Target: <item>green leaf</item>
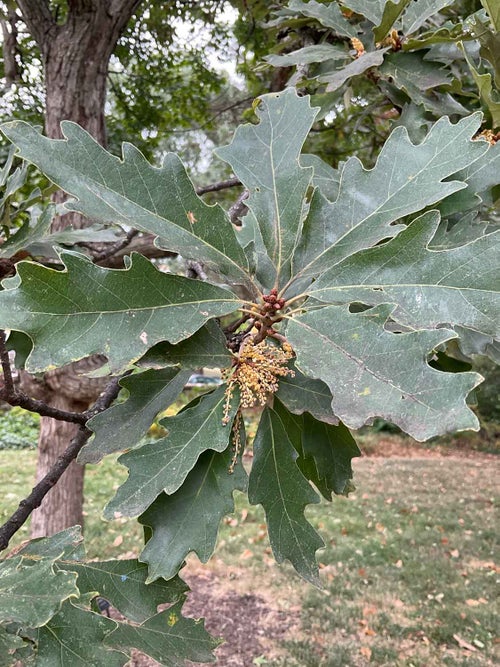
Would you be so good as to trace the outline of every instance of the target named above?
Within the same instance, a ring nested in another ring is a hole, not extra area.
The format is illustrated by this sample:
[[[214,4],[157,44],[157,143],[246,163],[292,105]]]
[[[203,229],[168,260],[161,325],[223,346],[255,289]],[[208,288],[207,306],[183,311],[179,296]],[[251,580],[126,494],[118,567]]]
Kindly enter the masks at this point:
[[[160,168],[150,165],[140,151],[130,144],[123,144],[123,160],[108,153],[84,129],[66,120],[61,125],[65,140],[48,139],[22,120],[2,124],[1,129],[9,140],[18,147],[19,155],[39,168],[55,183],[79,201],[64,205],[69,209],[78,211],[95,221],[123,225],[159,236],[159,244],[189,259],[193,259],[251,288],[246,270],[246,257],[236,239],[234,229],[228,218],[219,206],[208,206],[197,196],[181,162],[172,152],[166,155]]]
[[[385,54],[388,49],[379,49],[374,51],[368,51],[364,53],[345,66],[331,73],[320,76],[318,80],[323,83],[327,83],[326,91],[329,92],[337,90],[350,78],[362,74],[372,67],[379,66],[383,63]]]
[[[0,596],[2,601],[0,609],[0,622],[14,621],[33,628],[43,626],[57,612],[63,601],[71,597],[78,597],[78,590],[75,583],[76,575],[69,572],[55,572],[53,566],[54,558],[44,558],[35,561],[32,556],[17,556],[0,562]]]
[[[301,164],[305,167],[312,166],[314,170],[313,179],[313,185],[318,188],[325,197],[333,202],[337,198],[340,185],[340,179],[339,170],[335,169],[325,162],[318,156],[311,154],[302,154],[300,160]]]
[[[304,428],[302,436],[302,448],[304,457],[310,457],[314,462],[319,480],[323,481],[328,493],[327,499],[331,499],[331,493],[347,495],[352,487],[351,481],[353,474],[351,462],[352,458],[361,456],[361,452],[350,432],[344,424],[340,423],[336,425],[327,424],[314,418],[308,414],[304,415]]]
[[[177,573],[189,552],[195,552],[202,563],[207,562],[215,549],[219,525],[224,516],[234,511],[233,491],[238,490],[245,491],[247,482],[247,475],[240,460],[233,473],[229,473],[233,451],[229,448],[221,453],[209,451],[203,453],[179,490],[172,495],[161,494],[139,519],[141,523],[151,527],[153,532],[140,556],[140,560],[148,564],[149,570],[148,582],[161,577],[169,579]]]
[[[452,125],[446,117],[435,122],[422,144],[413,145],[405,128],[399,127],[394,130],[386,142],[373,169],[365,170],[358,158],[350,158],[341,169],[339,193],[335,202],[331,203],[320,195],[304,224],[302,240],[294,256],[294,270],[297,276],[317,275],[354,253],[395,235],[405,227],[392,224],[404,216],[422,209],[465,187],[464,182],[443,180],[479,159],[489,149],[484,141],[470,141],[480,123],[481,114],[475,114]]]
[[[401,15],[410,3],[413,0],[396,0],[392,1],[380,0],[382,11],[382,15],[379,22],[378,20],[375,24],[376,26],[373,30],[374,34],[374,38],[376,42],[383,40],[393,26],[395,22]]]
[[[320,585],[315,556],[316,550],[324,546],[321,538],[304,517],[304,510],[307,504],[319,502],[319,498],[299,469],[296,462],[297,452],[300,448],[301,433],[294,418],[275,400],[275,409],[266,407],[262,415],[254,443],[254,458],[249,480],[248,496],[251,504],[261,504],[265,510],[270,542],[275,557],[278,563],[288,559],[302,577],[315,585]]]
[[[292,255],[300,237],[306,205],[306,196],[313,174],[312,168],[300,167],[299,160],[301,149],[317,113],[317,109],[311,109],[308,98],[298,96],[294,88],[290,88],[282,92],[261,96],[256,112],[260,120],[258,125],[246,124],[238,128],[230,145],[216,150],[216,154],[230,164],[235,174],[250,192],[250,196],[245,202],[256,220],[266,249],[273,266],[273,274],[267,278],[273,282],[276,275],[286,279],[290,277],[290,264]]]
[[[486,336],[475,331],[457,326],[456,330],[459,336],[459,342],[462,352],[469,357],[476,354],[483,355],[490,357],[496,364],[500,365],[500,342],[494,340],[491,336]]]
[[[486,10],[490,18],[493,27],[495,32],[498,33],[500,32],[500,2],[497,0],[481,0],[481,3]]]
[[[332,2],[327,4],[322,4],[313,0],[309,0],[309,2],[304,2],[301,0],[290,0],[288,6],[288,10],[298,12],[304,16],[318,20],[323,25],[334,30],[337,34],[355,38],[357,34],[356,28],[349,23],[342,13],[336,2]]]
[[[90,561],[82,563],[63,561],[58,563],[59,568],[75,572],[78,576],[77,585],[81,594],[92,593],[97,593],[108,601],[120,612],[129,619],[137,623],[141,623],[156,614],[158,605],[176,602],[188,590],[188,586],[178,577],[169,581],[159,580],[149,585],[148,580],[148,569],[146,565],[135,560]]]
[[[420,54],[399,52],[388,54],[379,70],[382,76],[393,80],[398,88],[404,90],[414,102],[419,103],[423,98],[421,93],[451,83],[451,73],[440,63],[424,60]]]
[[[391,314],[399,323],[415,328],[431,328],[460,325],[500,339],[500,231],[479,238],[466,245],[444,250],[429,250],[428,246],[439,224],[439,214],[434,210],[419,217],[394,239],[386,244],[359,253],[347,259],[321,276],[310,291],[315,298],[331,303],[361,302],[370,305],[393,302],[398,306]]]
[[[0,327],[23,331],[33,340],[34,348],[27,361],[27,371],[40,372],[64,365],[95,353],[106,354],[113,372],[117,372],[131,362],[136,360],[150,347],[162,339],[174,343],[190,336],[211,317],[228,313],[237,308],[240,302],[229,291],[198,281],[158,271],[150,261],[134,253],[128,270],[114,270],[101,268],[81,256],[65,253],[62,257],[67,267],[65,271],[57,271],[29,262],[22,262],[17,266],[21,282],[20,287],[0,292]]]
[[[278,390],[276,395],[289,411],[294,414],[300,415],[307,411],[319,420],[325,422],[332,424],[338,424],[338,419],[333,413],[331,405],[332,400],[332,396],[328,387],[324,382],[310,378],[304,375],[293,365],[295,375],[280,378]]]
[[[475,82],[478,88],[480,97],[483,104],[489,113],[493,128],[497,128],[500,127],[500,96],[498,92],[494,87],[492,80],[492,75],[489,73],[480,73],[473,64],[465,51],[464,50],[464,55]]]
[[[402,18],[402,30],[405,35],[409,35],[415,32],[432,16],[453,3],[453,0],[413,0],[408,6]]]
[[[7,632],[7,630],[0,626],[0,667],[12,667],[16,657],[12,654],[18,649],[22,648],[27,645],[21,638],[14,634]]]
[[[231,420],[227,426],[223,426],[225,395],[225,387],[221,386],[211,393],[203,395],[193,407],[187,407],[176,416],[163,419],[160,423],[169,431],[167,436],[121,456],[118,461],[129,468],[129,478],[118,490],[116,495],[105,509],[105,516],[110,519],[118,515],[137,516],[146,510],[162,492],[172,494],[179,489],[202,452],[208,449],[220,452],[228,447],[231,436],[231,423],[236,411],[236,396],[230,413]]]
[[[123,648],[136,648],[160,663],[163,667],[184,667],[186,660],[205,663],[214,661],[212,650],[219,644],[205,630],[203,621],[197,621],[181,616],[182,601],[154,616],[137,627],[119,623],[117,629],[105,638],[106,645],[119,650]],[[109,663],[101,663],[107,667]]]
[[[387,34],[395,22],[406,8],[411,0],[343,0],[342,4],[354,11],[364,16],[374,24],[374,37],[376,41],[381,41]]]
[[[297,364],[306,374],[323,380],[329,387],[333,395],[332,409],[348,427],[358,428],[377,415],[391,421],[418,440],[422,440],[451,431],[469,429],[478,430],[479,424],[473,412],[466,406],[465,397],[482,378],[474,373],[453,374],[443,373],[431,368],[425,360],[432,349],[457,336],[454,332],[444,329],[433,331],[422,330],[405,333],[391,333],[383,327],[395,307],[385,304],[365,311],[352,313],[346,306],[330,306],[299,316],[288,323],[287,336],[297,355]]]
[[[227,347],[225,335],[218,324],[214,321],[209,321],[191,337],[174,345],[164,342],[159,343],[149,350],[137,363],[138,367],[155,368],[162,368],[166,366],[178,365],[182,368],[193,369],[201,367],[212,368],[223,368],[230,365],[232,357]]]
[[[134,447],[148,430],[158,413],[166,409],[177,397],[184,387],[189,378],[190,372],[180,371],[176,367],[158,370],[150,370],[121,379],[119,384],[129,392],[129,396],[127,400],[106,410],[92,418],[86,425],[95,433],[93,440],[82,449],[78,457],[79,463],[95,463],[99,461],[106,455],[110,453]]]
[[[76,606],[69,602],[64,603],[59,613],[38,631],[38,638],[37,667],[88,667],[92,666],[121,667],[127,662],[128,658],[121,651],[121,647],[115,647],[121,652],[119,653],[104,646],[103,641],[119,625],[114,621],[101,615]]]
[[[264,57],[264,60],[275,67],[286,67],[301,64],[308,64],[322,62],[329,60],[345,60],[348,56],[346,49],[342,46],[326,44],[318,44],[304,47],[290,53],[284,54],[272,54]]]
[[[62,558],[76,560],[83,560],[85,557],[85,549],[83,545],[83,538],[80,526],[76,525],[48,537],[32,539],[21,549],[16,554],[28,557],[32,556],[36,560],[43,558],[55,560]]]

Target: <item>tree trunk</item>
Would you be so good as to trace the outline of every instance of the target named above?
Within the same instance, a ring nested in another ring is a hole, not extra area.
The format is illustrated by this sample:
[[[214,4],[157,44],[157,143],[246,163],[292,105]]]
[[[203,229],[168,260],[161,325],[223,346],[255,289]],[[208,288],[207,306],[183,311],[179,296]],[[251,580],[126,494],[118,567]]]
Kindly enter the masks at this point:
[[[104,145],[106,141],[104,112],[108,63],[119,37],[141,0],[111,0],[107,2],[96,2],[92,0],[68,0],[68,12],[66,22],[62,25],[57,23],[46,0],[17,0],[25,23],[40,48],[44,70],[46,97],[45,132],[51,138],[62,138],[60,127],[61,120],[70,120],[78,123]],[[32,515],[32,537],[46,536],[83,522],[83,467],[73,462],[54,488],[46,496],[41,506]],[[38,395],[51,404],[66,410],[84,410],[96,399],[103,386],[103,382],[80,377],[74,370],[85,367],[85,361],[46,374],[42,382],[37,381]],[[38,448],[37,480],[44,476],[55,460],[66,448],[76,432],[76,426],[42,417]],[[70,213],[54,220],[52,230],[59,230],[71,224],[75,228],[81,228],[88,223],[80,214]],[[98,358],[89,360],[90,366],[100,365],[103,361]],[[56,200],[63,200],[63,193],[57,193]]]

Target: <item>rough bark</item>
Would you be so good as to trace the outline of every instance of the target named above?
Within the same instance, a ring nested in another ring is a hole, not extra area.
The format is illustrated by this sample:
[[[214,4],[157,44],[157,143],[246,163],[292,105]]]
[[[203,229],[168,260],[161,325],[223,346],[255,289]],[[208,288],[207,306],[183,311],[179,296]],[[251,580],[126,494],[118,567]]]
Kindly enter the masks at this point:
[[[111,0],[107,3],[96,0],[68,0],[68,13],[64,24],[57,23],[46,0],[17,0],[24,22],[40,49],[44,70],[46,93],[45,133],[51,138],[61,138],[60,121],[67,120],[76,121],[104,145],[106,141],[104,109],[106,97],[106,83],[109,60],[118,39],[141,0]],[[32,515],[32,537],[49,535],[75,524],[82,525],[83,487],[84,468],[73,462],[59,482],[46,496],[41,506]],[[46,374],[43,380],[35,383],[24,376],[24,388],[37,386],[38,396],[53,405],[65,410],[85,410],[97,397],[103,387],[103,382],[80,377],[75,371],[81,370],[87,361]],[[37,480],[41,479],[75,434],[76,426],[44,417],[41,424],[37,470]],[[58,230],[70,225],[79,229],[88,223],[82,215],[71,213],[54,220],[53,229]],[[99,359],[90,359],[89,366],[101,363]],[[56,197],[60,202],[63,196],[59,193]]]

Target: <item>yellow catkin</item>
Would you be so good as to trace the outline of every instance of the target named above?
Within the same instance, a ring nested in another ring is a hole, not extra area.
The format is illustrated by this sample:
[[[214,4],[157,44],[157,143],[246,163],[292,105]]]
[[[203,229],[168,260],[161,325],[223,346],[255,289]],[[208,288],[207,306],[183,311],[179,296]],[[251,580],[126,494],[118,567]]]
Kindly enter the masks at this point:
[[[223,371],[222,376],[227,382],[226,395],[223,423],[227,424],[230,419],[231,404],[235,387],[238,387],[240,395],[240,407],[245,408],[252,407],[257,404],[264,405],[269,395],[277,391],[280,377],[293,376],[294,372],[287,367],[287,363],[293,356],[293,350],[287,341],[280,347],[270,344],[265,341],[254,344],[251,338],[244,342],[235,358],[232,367]]]

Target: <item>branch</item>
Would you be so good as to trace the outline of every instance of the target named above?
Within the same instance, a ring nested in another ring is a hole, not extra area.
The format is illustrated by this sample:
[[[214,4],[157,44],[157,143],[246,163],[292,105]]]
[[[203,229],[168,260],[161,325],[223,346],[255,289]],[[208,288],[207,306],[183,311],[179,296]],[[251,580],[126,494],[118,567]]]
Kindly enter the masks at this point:
[[[225,189],[241,185],[241,181],[237,178],[232,178],[230,179],[205,186],[196,189],[196,194],[200,196],[206,193],[219,191]]]
[[[22,392],[16,391],[14,384],[8,352],[5,344],[6,340],[4,331],[0,329],[0,361],[3,372],[3,388],[0,384],[0,399],[12,406],[19,406],[31,412],[39,413],[42,416],[77,424],[84,425],[87,419],[85,414],[61,410],[50,406],[44,402],[30,397]]]
[[[21,11],[22,17],[29,31],[37,43],[43,55],[45,51],[44,46],[47,38],[47,34],[55,27],[57,27],[53,16],[50,9],[48,0],[17,0],[17,4]]]
[[[45,496],[58,481],[93,433],[83,425],[78,432],[62,455],[58,458],[45,477],[37,484],[33,488],[30,494],[20,502],[18,508],[0,528],[0,551],[7,548],[12,537],[26,521],[34,510],[40,506]],[[120,378],[114,378],[90,410],[82,414],[86,420],[108,408],[117,396],[120,389],[119,382]]]

